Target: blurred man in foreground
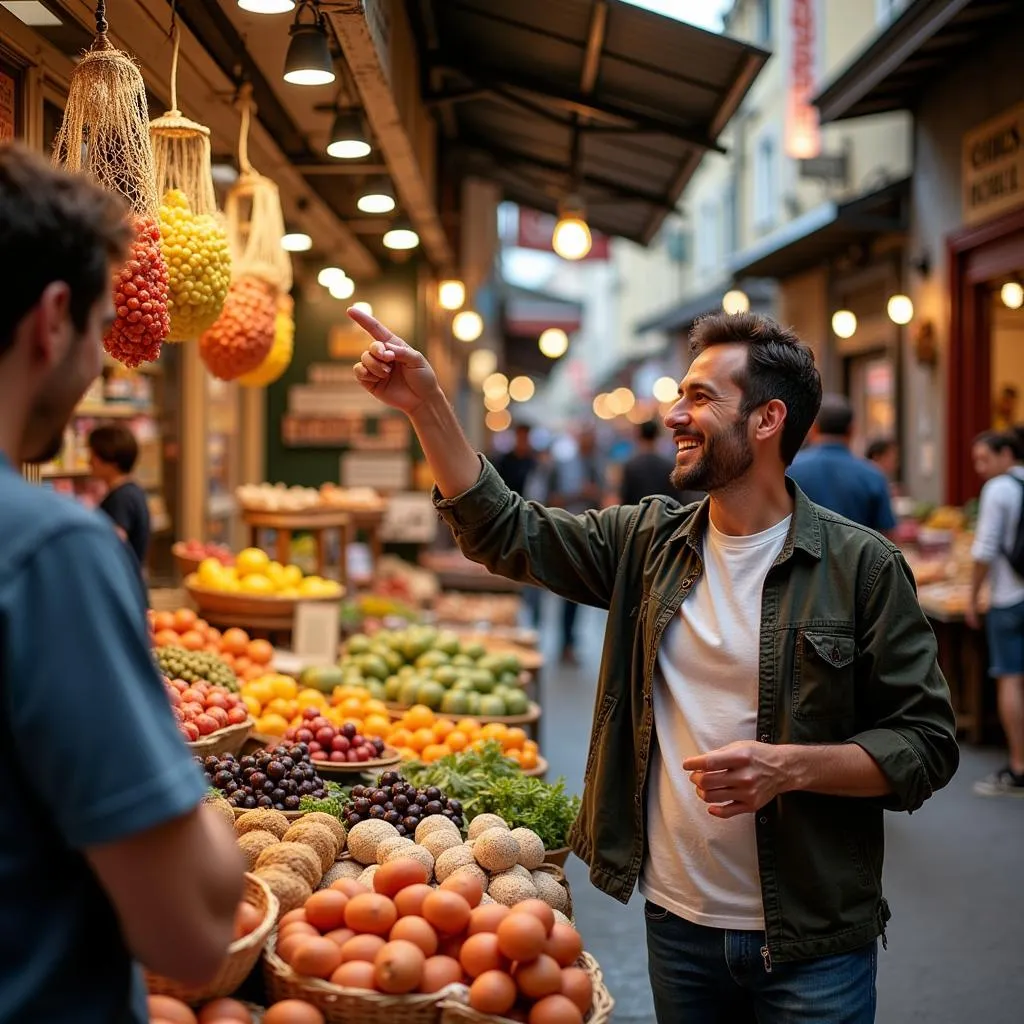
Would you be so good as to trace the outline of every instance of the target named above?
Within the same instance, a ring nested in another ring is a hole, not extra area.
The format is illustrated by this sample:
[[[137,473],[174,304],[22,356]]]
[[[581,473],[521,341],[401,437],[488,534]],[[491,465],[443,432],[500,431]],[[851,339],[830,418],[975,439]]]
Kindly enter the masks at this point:
[[[20,463],[48,461],[60,451],[67,422],[80,398],[101,370],[102,338],[113,317],[111,273],[124,260],[131,238],[123,204],[85,179],[65,175],[17,144],[0,147],[0,246],[6,277],[0,321],[0,774],[5,782],[0,798],[0,915],[0,1021],[41,1024],[145,1024],[149,1019],[139,961],[158,973],[188,983],[204,982],[217,971],[232,937],[233,918],[242,890],[242,865],[232,829],[199,805],[207,786],[178,732],[151,656],[142,586],[133,558],[101,515],[22,479]]]
[[[366,391],[409,416],[437,482],[434,499],[465,554],[497,573],[609,611],[581,807],[569,839],[600,889],[626,903],[639,882],[645,903],[650,975],[659,1024],[871,1024],[875,1015],[876,947],[890,914],[882,893],[883,809],[915,810],[951,777],[959,760],[948,690],[937,664],[935,639],[916,599],[910,569],[888,541],[811,503],[784,474],[818,411],[822,386],[810,350],[791,332],[756,314],[714,315],[696,324],[691,342],[695,355],[665,422],[677,444],[674,486],[707,490],[709,499],[686,508],[664,497],[575,514],[522,501],[470,447],[426,359],[371,316],[350,310],[372,339],[353,372]]]

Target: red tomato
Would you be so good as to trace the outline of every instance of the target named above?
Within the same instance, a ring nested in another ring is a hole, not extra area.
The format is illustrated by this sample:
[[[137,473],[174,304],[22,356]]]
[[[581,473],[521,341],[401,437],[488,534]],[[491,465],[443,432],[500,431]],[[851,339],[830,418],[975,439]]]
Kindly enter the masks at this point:
[[[225,728],[229,723],[229,719],[228,712],[219,706],[212,706],[207,708],[206,714],[217,722],[218,728]]]
[[[181,703],[181,709],[187,720],[204,713],[204,708],[201,702],[195,701],[190,701]]]
[[[203,694],[194,683],[180,695],[183,703],[197,703],[202,705],[203,701]]]
[[[222,708],[226,710],[230,705],[228,699],[227,694],[219,690],[215,690],[210,693],[206,699],[206,705],[207,709],[214,707]]]
[[[195,720],[195,724],[198,728],[200,735],[208,735],[218,729],[218,723],[214,718],[207,714],[203,713],[198,715]]]
[[[247,709],[243,706],[235,705],[227,713],[228,723],[234,725],[244,723],[248,717]]]
[[[182,723],[179,727],[186,739],[191,742],[199,740],[201,734],[199,728],[194,722],[188,721]]]

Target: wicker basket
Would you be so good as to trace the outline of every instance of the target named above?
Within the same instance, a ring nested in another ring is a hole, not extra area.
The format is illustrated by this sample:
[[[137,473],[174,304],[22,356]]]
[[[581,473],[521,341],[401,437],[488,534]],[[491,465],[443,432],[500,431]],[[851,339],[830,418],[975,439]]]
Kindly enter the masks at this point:
[[[465,990],[464,986],[452,985],[438,993],[396,996],[370,991],[344,988],[319,979],[302,976],[293,971],[276,953],[276,933],[268,939],[264,952],[264,976],[269,1000],[274,1002],[286,999],[301,999],[317,1007],[325,1017],[327,1024],[439,1024],[441,1017],[441,1002]]]
[[[278,811],[277,813],[283,814],[289,821],[296,821],[311,812],[299,810],[297,811]],[[243,815],[253,810],[258,810],[261,808],[248,808],[232,807],[236,821]]]
[[[550,875],[565,889],[567,896],[567,901],[566,915],[571,921],[574,920],[572,892],[563,870],[559,866],[546,862],[541,864],[537,870]]]
[[[245,722],[218,730],[198,740],[187,744],[192,753],[200,757],[212,755],[222,756],[227,754],[238,755],[252,730],[255,723],[250,716]]]
[[[577,966],[583,968],[590,975],[593,987],[593,1001],[591,1010],[585,1019],[586,1024],[607,1024],[611,1021],[615,1003],[604,982],[602,972],[596,960],[589,953],[583,953],[577,962]],[[441,1024],[515,1024],[508,1018],[484,1014],[468,1006],[463,1000],[466,996],[466,989],[461,989],[450,996],[442,1003]]]
[[[254,931],[231,944],[226,957],[214,978],[203,986],[188,986],[146,971],[146,980],[149,993],[174,997],[192,1005],[231,995],[240,987],[257,963],[264,945],[277,920],[279,908],[278,900],[264,882],[253,874],[247,873],[244,877],[244,898],[263,911],[263,921]]]
[[[545,855],[544,862],[564,869],[566,863],[571,852],[571,848],[567,846],[554,849],[545,850]]]

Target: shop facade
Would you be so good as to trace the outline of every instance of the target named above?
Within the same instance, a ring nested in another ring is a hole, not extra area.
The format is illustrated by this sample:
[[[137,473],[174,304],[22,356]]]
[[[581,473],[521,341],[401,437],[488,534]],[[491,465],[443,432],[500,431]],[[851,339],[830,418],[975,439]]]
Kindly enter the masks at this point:
[[[997,406],[1006,387],[1024,393],[1024,323],[1018,287],[1024,267],[1024,79],[1021,75],[1018,43],[1024,28],[1024,9],[1016,5],[917,0],[814,100],[826,122],[906,109],[914,115],[914,167],[910,187],[909,223],[900,267],[914,311],[901,339],[904,374],[899,389],[907,490],[922,499],[960,504],[977,495],[980,484],[971,467],[970,448],[974,435],[1001,423]],[[1019,398],[1015,420],[1024,419]]]

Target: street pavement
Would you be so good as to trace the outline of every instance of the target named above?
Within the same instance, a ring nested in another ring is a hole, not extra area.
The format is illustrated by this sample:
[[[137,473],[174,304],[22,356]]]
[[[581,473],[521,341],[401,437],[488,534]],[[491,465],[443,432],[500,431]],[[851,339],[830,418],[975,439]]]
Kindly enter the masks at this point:
[[[884,886],[894,916],[888,927],[888,950],[879,954],[877,1024],[1019,1024],[1024,1016],[1024,800],[979,798],[970,791],[973,781],[1002,764],[1000,751],[963,747],[960,770],[949,786],[913,815],[888,814]],[[603,612],[582,608],[579,621],[580,667],[566,668],[558,665],[558,600],[545,594],[542,646],[548,661],[541,680],[541,749],[551,766],[549,780],[562,775],[575,792],[582,783],[604,623]],[[615,1024],[653,1024],[654,1016],[648,981],[642,901],[637,894],[626,907],[590,886],[584,864],[573,856],[566,868],[573,894],[576,919],[587,947],[599,961],[616,1002]]]

